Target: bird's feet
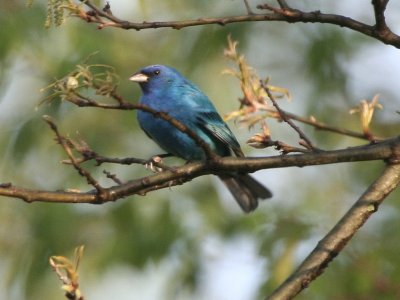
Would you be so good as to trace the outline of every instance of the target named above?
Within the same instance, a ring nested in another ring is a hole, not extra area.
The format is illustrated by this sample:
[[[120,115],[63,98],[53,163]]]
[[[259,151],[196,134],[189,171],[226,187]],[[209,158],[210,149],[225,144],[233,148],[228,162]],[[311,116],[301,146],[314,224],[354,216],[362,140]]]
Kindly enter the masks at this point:
[[[163,160],[161,160],[165,157],[171,156],[168,154],[161,154],[159,155],[155,155],[153,156],[144,164],[145,168],[150,170],[155,173],[157,173],[161,172],[165,170],[171,170],[172,168],[164,164]]]

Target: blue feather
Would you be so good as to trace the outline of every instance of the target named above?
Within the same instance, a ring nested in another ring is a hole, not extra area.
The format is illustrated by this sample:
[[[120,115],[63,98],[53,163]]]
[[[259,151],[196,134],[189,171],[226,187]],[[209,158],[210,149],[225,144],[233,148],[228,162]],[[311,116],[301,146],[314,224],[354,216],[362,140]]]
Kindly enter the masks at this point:
[[[183,124],[194,132],[209,145],[212,151],[221,156],[229,156],[233,153],[237,156],[243,156],[239,143],[227,125],[223,120],[210,100],[197,86],[184,77],[175,69],[161,65],[154,65],[143,68],[129,78],[139,83],[143,93],[140,103],[158,111],[166,113]],[[183,158],[188,161],[205,160],[206,156],[203,149],[197,145],[193,139],[166,121],[155,117],[151,114],[143,111],[138,111],[137,116],[140,126],[159,146],[172,155]],[[247,174],[240,174],[232,173],[220,177],[230,190],[239,204],[246,213],[255,209],[258,204],[258,199],[264,199],[272,196],[271,192],[265,187]]]

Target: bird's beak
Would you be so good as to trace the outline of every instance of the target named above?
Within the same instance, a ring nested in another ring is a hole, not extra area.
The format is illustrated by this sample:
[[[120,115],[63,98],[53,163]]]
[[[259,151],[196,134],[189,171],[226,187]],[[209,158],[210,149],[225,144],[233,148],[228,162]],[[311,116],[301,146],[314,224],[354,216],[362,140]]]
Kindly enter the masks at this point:
[[[130,81],[139,82],[137,83],[147,82],[149,78],[150,77],[144,74],[139,72],[140,73],[136,73],[132,75],[129,79]]]

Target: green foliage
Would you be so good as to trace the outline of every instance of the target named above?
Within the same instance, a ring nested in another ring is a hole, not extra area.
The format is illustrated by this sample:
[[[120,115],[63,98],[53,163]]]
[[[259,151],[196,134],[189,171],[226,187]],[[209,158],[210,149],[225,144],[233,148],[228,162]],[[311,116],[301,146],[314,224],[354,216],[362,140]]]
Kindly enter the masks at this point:
[[[311,79],[315,82],[316,92],[322,93],[340,91],[344,91],[346,87],[346,70],[343,61],[347,59],[354,53],[356,44],[350,41],[354,38],[354,33],[347,33],[339,29],[322,29],[310,34],[309,39],[310,39],[308,48],[305,51],[305,65],[307,72]]]
[[[139,267],[143,267],[148,260],[158,261],[168,253],[173,242],[182,234],[179,223],[175,220],[170,210],[170,206],[168,202],[164,202],[158,203],[157,208],[153,208],[153,211],[147,212],[128,202],[126,202],[111,210],[109,217],[109,225],[119,233],[117,238],[113,242],[108,244],[108,262],[109,258],[125,265],[130,264]],[[146,199],[136,199],[137,202]]]

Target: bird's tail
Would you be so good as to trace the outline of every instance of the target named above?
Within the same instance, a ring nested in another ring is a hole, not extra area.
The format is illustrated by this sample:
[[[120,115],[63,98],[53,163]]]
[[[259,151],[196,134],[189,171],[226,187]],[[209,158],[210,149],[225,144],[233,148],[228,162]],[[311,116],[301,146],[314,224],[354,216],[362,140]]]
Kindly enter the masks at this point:
[[[232,175],[230,174],[228,175],[219,176],[220,178],[228,188],[244,212],[248,213],[256,209],[258,205],[258,199],[262,199],[271,198],[272,194],[268,188],[267,188],[248,174],[236,174]]]

